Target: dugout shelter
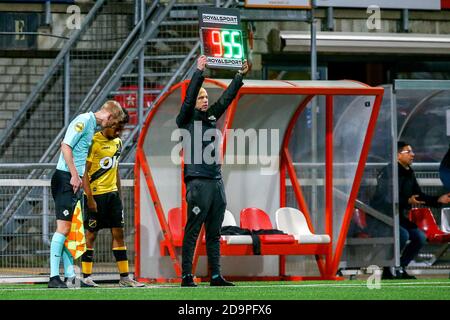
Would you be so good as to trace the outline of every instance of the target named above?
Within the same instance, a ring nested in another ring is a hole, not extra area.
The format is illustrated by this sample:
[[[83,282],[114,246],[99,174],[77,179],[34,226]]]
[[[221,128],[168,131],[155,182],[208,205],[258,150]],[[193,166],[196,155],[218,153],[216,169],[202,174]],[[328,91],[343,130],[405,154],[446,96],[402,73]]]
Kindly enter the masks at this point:
[[[297,276],[301,279],[335,279],[369,149],[383,94],[383,88],[369,86],[352,80],[332,81],[270,81],[244,79],[244,85],[233,102],[218,122],[218,126],[224,134],[221,150],[224,156],[222,171],[229,210],[239,224],[241,211],[247,208],[258,208],[267,213],[276,229],[275,212],[281,207],[297,207],[304,215],[311,232],[329,235],[328,243],[309,244],[296,241],[263,246],[261,255],[256,256],[242,246],[248,245],[222,243],[222,273],[232,279],[244,278],[263,279],[292,279]],[[173,86],[152,109],[144,124],[138,141],[135,170],[135,253],[135,276],[142,280],[168,280],[181,276],[181,259],[180,242],[175,240],[168,223],[168,212],[179,207],[185,223],[186,202],[181,161],[174,161],[180,154],[180,142],[176,138],[176,120],[189,82],[185,80]],[[231,80],[205,79],[203,86],[208,92],[210,103],[215,102]],[[197,276],[207,276],[207,262],[200,238],[194,259]],[[236,133],[239,129],[244,134],[246,147],[240,149]],[[300,260],[305,255],[311,256],[311,260]],[[297,146],[302,144],[302,151],[298,153]],[[231,129],[235,136],[226,135]]]

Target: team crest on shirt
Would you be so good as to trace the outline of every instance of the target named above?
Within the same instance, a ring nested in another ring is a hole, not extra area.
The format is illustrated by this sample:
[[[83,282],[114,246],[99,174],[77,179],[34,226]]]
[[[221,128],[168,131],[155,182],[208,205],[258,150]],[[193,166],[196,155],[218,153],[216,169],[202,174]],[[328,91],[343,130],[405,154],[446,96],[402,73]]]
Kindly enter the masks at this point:
[[[69,214],[69,212],[67,209],[63,211],[63,215],[66,216],[70,215]]]
[[[201,209],[197,206],[195,206],[192,210],[192,212],[196,215],[198,215],[201,211]]]
[[[94,219],[89,219],[88,224],[90,228],[96,228],[97,224],[97,221]]]
[[[78,133],[79,132],[83,131],[84,127],[84,123],[80,122],[79,122],[75,124],[75,129]]]

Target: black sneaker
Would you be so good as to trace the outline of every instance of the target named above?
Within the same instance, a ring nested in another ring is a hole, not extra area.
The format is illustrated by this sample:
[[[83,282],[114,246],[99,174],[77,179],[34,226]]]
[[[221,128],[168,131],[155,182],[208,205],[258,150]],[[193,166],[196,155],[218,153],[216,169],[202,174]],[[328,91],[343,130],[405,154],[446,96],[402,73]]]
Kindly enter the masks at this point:
[[[397,277],[391,273],[390,267],[384,267],[381,279],[384,280],[393,280],[397,279]]]
[[[235,286],[234,284],[226,280],[220,275],[218,277],[214,278],[212,278],[210,282],[210,286]]]
[[[54,276],[50,278],[48,284],[48,288],[68,288],[65,282],[62,281],[59,276]]]
[[[181,287],[197,287],[197,285],[194,281],[193,279],[193,275],[187,275],[182,278]]]

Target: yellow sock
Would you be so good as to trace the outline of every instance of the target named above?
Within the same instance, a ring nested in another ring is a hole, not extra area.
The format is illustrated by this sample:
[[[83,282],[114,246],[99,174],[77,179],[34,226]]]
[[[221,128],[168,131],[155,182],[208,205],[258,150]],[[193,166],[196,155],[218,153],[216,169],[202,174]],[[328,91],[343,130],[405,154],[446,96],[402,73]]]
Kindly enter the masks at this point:
[[[127,257],[127,250],[125,246],[123,247],[119,247],[113,248],[113,253],[116,260],[119,272],[121,276],[128,276],[129,270],[129,265]]]
[[[86,277],[91,276],[93,268],[93,263],[94,251],[92,248],[88,248],[84,254],[83,254],[81,259],[82,261],[82,272],[85,278]]]

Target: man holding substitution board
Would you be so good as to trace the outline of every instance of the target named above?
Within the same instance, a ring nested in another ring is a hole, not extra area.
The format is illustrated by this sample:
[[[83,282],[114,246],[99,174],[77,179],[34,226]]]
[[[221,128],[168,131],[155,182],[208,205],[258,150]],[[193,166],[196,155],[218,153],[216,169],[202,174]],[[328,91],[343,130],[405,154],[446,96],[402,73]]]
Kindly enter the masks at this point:
[[[207,130],[216,129],[217,122],[234,99],[243,84],[242,80],[249,70],[247,62],[244,58],[243,53],[241,30],[237,29],[239,18],[228,14],[216,14],[215,11],[211,13],[200,12],[200,21],[202,41],[202,54],[197,61],[197,67],[187,88],[186,95],[176,120],[178,127],[189,131],[191,137],[195,137],[194,131],[200,127],[202,132],[202,137]],[[184,159],[184,181],[186,185],[187,219],[182,248],[182,287],[195,287],[194,276],[192,272],[193,256],[197,240],[202,224],[205,223],[206,237],[206,248],[211,275],[210,286],[235,286],[222,277],[220,267],[220,232],[226,207],[226,197],[221,172],[220,147],[222,143],[215,141],[221,137],[215,137],[208,141],[183,141]],[[216,102],[210,105],[207,92],[202,86],[204,79],[203,73],[206,66],[239,69],[232,81]],[[214,161],[210,161],[204,157],[199,161],[192,156],[196,154],[205,154],[205,150],[212,150]],[[233,28],[223,29],[219,23],[213,23],[213,29],[208,26],[204,28],[206,22],[211,20],[228,23],[232,23]],[[202,8],[203,11],[212,8]]]

